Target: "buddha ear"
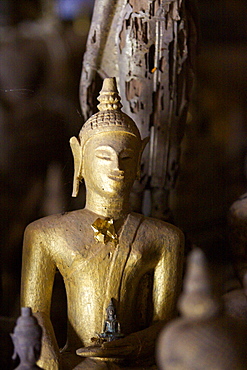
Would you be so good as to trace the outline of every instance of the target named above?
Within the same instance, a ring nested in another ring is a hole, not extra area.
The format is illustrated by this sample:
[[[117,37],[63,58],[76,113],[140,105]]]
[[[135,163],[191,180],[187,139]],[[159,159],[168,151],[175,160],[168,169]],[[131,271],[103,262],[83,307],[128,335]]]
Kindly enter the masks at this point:
[[[16,360],[18,355],[16,349],[16,339],[14,334],[12,333],[10,333],[11,338],[14,345],[14,352],[12,356],[12,359],[15,360]]]
[[[70,140],[70,144],[74,159],[74,171],[73,188],[72,197],[76,197],[78,194],[79,188],[79,184],[82,179],[82,174],[81,176],[82,168],[82,149],[80,143],[76,137],[72,137]]]
[[[149,137],[144,138],[141,142],[141,147],[139,155],[138,165],[137,174],[137,180],[140,180],[141,176],[141,160],[142,154],[146,146],[149,141]]]
[[[147,137],[143,139],[141,143],[141,147],[140,158],[146,146],[150,139],[151,138]]]

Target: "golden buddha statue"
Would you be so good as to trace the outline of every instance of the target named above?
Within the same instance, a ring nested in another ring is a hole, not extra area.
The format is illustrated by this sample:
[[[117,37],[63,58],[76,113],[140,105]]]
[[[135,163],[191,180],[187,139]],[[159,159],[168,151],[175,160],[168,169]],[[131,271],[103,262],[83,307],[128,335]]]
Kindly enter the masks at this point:
[[[25,230],[23,252],[21,305],[31,307],[43,330],[43,340],[41,358],[38,364],[45,369],[58,369],[87,368],[86,364],[92,361],[88,368],[97,368],[97,361],[101,360],[108,361],[121,359],[127,361],[134,361],[154,353],[154,342],[161,327],[176,314],[176,302],[181,286],[183,258],[183,235],[176,227],[161,221],[130,212],[129,199],[131,188],[139,173],[141,155],[147,140],[141,140],[140,134],[133,120],[121,111],[121,105],[114,78],[105,79],[99,99],[99,112],[93,115],[83,126],[79,135],[79,140],[73,137],[70,142],[74,158],[75,173],[73,187],[73,196],[77,196],[80,181],[84,179],[87,191],[85,208],[67,213],[49,216],[31,223]],[[68,325],[67,342],[64,350],[60,354],[50,319],[50,308],[54,278],[56,268],[60,271],[66,288]],[[111,341],[94,347],[91,338],[103,330],[108,303],[113,301],[124,338]],[[65,364],[72,352],[70,363]],[[86,357],[97,357],[91,360]]]

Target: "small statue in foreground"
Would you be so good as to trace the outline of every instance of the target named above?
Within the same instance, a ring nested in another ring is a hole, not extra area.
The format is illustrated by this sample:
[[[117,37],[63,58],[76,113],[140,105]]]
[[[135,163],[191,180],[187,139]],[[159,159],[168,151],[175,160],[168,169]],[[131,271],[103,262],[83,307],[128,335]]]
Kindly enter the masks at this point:
[[[125,336],[121,333],[120,323],[117,321],[116,312],[112,299],[109,305],[106,310],[107,314],[107,319],[104,324],[104,328],[103,333],[99,334],[99,337],[109,342],[113,340],[119,339]]]
[[[95,355],[99,347],[105,342],[109,342],[122,338],[124,338],[124,334],[122,333],[121,332],[120,324],[118,320],[117,320],[115,307],[114,306],[112,298],[110,302],[110,303],[106,310],[107,314],[107,318],[104,323],[103,333],[97,334],[97,338],[93,338],[91,339],[93,343],[96,343],[93,345],[85,348],[85,347],[82,348],[77,350],[76,353],[80,356],[85,356],[87,353],[87,356],[90,351]]]
[[[17,323],[14,329],[14,333],[10,334],[14,345],[14,350],[13,359],[20,358],[20,365],[14,370],[42,370],[36,363],[40,356],[41,348],[41,344],[42,330],[36,318],[32,316],[32,312],[31,308],[27,307],[21,307],[21,316],[18,318]]]
[[[190,255],[188,265],[184,286],[184,290],[179,301],[179,309],[181,313],[181,317],[168,324],[161,333],[158,344],[157,353],[158,362],[161,370],[203,370],[207,369],[228,370],[242,370],[246,369],[247,357],[246,349],[247,335],[247,326],[243,321],[231,317],[224,313],[222,302],[213,295],[212,288],[205,258],[203,252],[196,248]]]
[[[132,185],[140,172],[140,159],[147,140],[142,140],[135,124],[121,109],[120,99],[117,92],[115,78],[105,79],[99,99],[99,112],[94,115],[85,123],[80,132],[79,139],[73,137],[70,141],[74,158],[75,173],[74,178],[73,196],[77,196],[80,181],[84,179],[86,187],[86,205],[84,209],[43,218],[29,225],[25,231],[23,252],[21,305],[31,306],[43,329],[43,342],[40,365],[47,369],[58,369],[60,365],[70,370],[80,362],[83,369],[88,360],[75,355],[80,347],[80,355],[108,361],[122,359],[126,362],[137,361],[154,355],[154,347],[158,332],[164,323],[176,315],[176,301],[181,287],[183,258],[183,235],[177,228],[162,221],[131,212],[129,206],[129,197]],[[50,319],[50,308],[53,285],[56,268],[58,268],[64,280],[67,296],[68,318],[67,344],[60,354]],[[124,338],[105,343],[87,352],[87,347],[92,347],[91,338],[101,331],[104,324],[105,311],[111,299],[114,300]]]

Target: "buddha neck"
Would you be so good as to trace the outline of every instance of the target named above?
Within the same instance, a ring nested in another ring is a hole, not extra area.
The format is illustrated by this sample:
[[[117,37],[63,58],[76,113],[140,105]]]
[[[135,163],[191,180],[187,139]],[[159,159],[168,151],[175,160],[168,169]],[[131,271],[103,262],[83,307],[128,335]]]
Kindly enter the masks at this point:
[[[109,195],[105,196],[100,195],[92,191],[87,191],[86,204],[85,208],[103,217],[110,218],[117,220],[126,216],[130,212],[129,201],[129,195],[121,197],[119,196],[114,196],[110,197]]]

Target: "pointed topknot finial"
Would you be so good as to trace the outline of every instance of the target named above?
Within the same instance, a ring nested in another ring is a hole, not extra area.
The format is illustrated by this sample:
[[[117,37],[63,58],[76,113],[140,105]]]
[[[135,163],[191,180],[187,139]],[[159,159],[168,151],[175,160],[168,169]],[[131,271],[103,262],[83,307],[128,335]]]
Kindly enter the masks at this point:
[[[115,310],[115,306],[113,302],[113,300],[111,297],[110,302],[107,308],[106,309],[107,313],[109,310],[113,310],[115,314],[116,308]]]
[[[217,316],[220,309],[220,304],[218,300],[213,296],[211,280],[206,259],[204,253],[199,248],[195,248],[191,253],[188,259],[187,271],[184,283],[184,289],[182,294],[180,297],[178,306],[181,313],[186,317],[193,319],[205,319],[211,317]]]
[[[112,78],[108,78],[104,79],[102,89],[98,98],[99,102],[101,103],[97,106],[100,111],[115,110],[120,110],[122,106],[120,96],[119,96],[116,84],[116,78],[114,77]]]

